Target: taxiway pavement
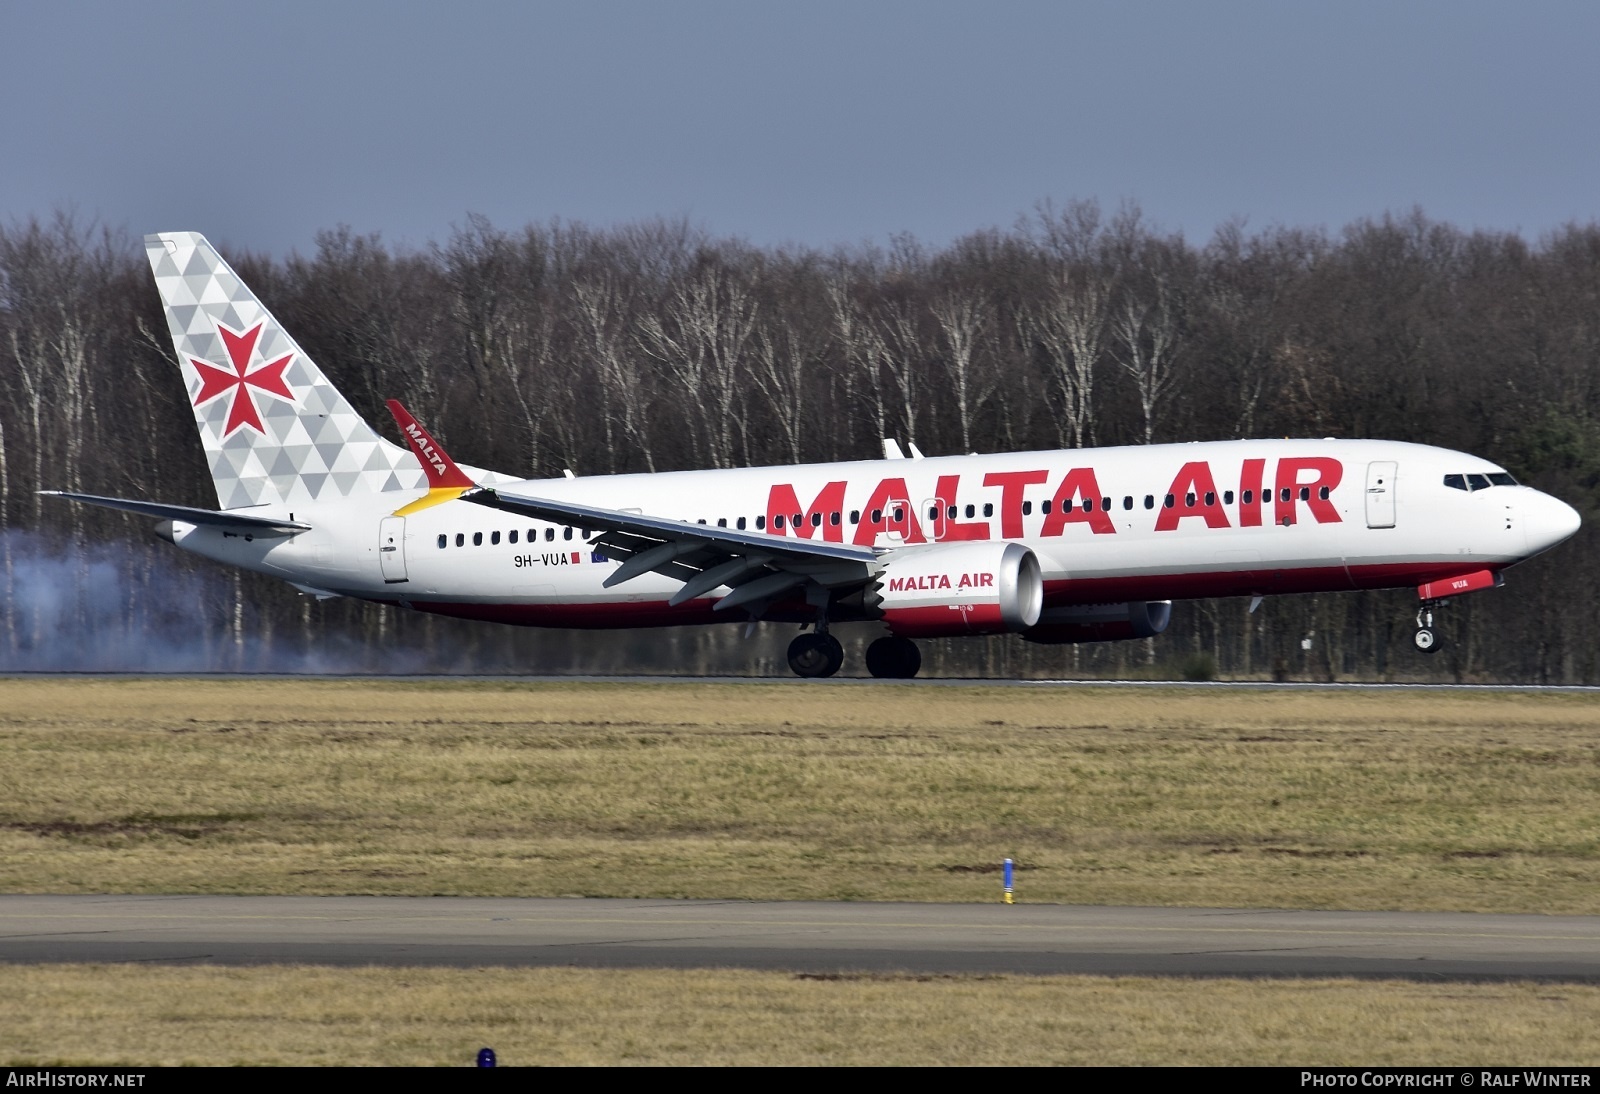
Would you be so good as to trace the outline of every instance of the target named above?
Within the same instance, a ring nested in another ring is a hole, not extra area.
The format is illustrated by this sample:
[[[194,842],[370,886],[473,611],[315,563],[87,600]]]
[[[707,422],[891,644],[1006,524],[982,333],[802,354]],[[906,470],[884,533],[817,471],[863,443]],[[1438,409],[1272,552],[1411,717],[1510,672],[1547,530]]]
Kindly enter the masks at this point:
[[[220,896],[0,895],[0,962],[131,962],[249,964],[656,967],[743,967],[815,973],[874,971],[887,972],[1232,976],[1339,976],[1462,979],[1533,978],[1600,982],[1600,917],[982,904],[751,902],[593,899]]]

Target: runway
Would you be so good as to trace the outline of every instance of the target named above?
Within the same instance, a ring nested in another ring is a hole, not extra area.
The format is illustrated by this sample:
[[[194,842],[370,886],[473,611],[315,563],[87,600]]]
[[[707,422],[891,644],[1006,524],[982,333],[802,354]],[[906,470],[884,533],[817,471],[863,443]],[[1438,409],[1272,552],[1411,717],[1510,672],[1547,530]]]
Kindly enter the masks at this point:
[[[429,966],[737,967],[814,973],[853,972],[977,973],[1283,977],[1344,976],[1433,980],[1522,978],[1600,982],[1600,917],[1013,905],[482,898],[129,896],[0,896],[0,963],[105,962]]]
[[[1214,680],[1210,681],[1093,679],[1089,678],[1030,679],[1008,678],[920,677],[908,680],[837,676],[822,680],[802,680],[791,675],[773,676],[492,674],[449,673],[417,674],[323,671],[242,673],[200,668],[170,671],[30,670],[0,672],[4,677],[125,680],[140,679],[305,680],[433,683],[676,685],[760,685],[802,683],[811,686],[975,688],[1124,689],[1128,690],[1413,691],[1448,693],[1486,692],[1600,694],[1600,685],[1499,684],[1416,682]]]

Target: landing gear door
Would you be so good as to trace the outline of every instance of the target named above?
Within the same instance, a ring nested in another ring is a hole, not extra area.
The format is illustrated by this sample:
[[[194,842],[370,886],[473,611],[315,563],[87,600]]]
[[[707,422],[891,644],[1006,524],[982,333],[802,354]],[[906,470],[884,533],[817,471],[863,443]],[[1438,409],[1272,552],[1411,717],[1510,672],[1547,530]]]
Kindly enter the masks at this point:
[[[386,583],[390,584],[407,582],[408,578],[404,550],[405,518],[392,516],[381,519],[380,526],[379,556],[382,575]]]
[[[1369,463],[1366,490],[1366,519],[1368,528],[1393,528],[1396,524],[1395,486],[1397,474],[1397,462],[1376,461]]]

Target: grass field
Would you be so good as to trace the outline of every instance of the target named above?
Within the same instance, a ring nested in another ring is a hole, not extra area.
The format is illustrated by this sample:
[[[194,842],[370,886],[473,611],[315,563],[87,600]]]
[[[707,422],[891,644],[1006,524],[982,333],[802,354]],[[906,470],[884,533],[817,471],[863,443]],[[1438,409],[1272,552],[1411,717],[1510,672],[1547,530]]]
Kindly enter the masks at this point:
[[[0,890],[22,892],[566,895],[977,901],[997,899],[999,861],[1016,858],[1020,899],[1047,902],[1598,913],[1600,900],[1600,701],[1580,694],[956,687],[806,683],[699,684],[46,679],[0,679]]]
[[[1408,982],[1191,980],[1087,977],[809,977],[770,972],[553,969],[382,969],[49,966],[5,969],[6,991],[0,994],[0,1059],[9,1064],[287,1064],[468,1065],[479,1047],[495,1047],[503,1065],[699,1064],[1014,1065],[1594,1065],[1599,1062],[1600,986],[1563,984],[1428,984]]]
[[[115,680],[0,679],[0,891],[53,892],[560,895],[980,901],[999,899],[999,860],[1017,858],[1022,901],[1600,914],[1600,701],[1584,694],[958,687],[808,683],[563,684],[502,681]],[[464,1064],[486,1043],[508,1064],[854,1063],[1597,1064],[1600,988],[1582,985],[992,977],[800,977],[769,972],[546,969],[382,969],[9,966],[0,995],[0,1064],[302,1063]]]

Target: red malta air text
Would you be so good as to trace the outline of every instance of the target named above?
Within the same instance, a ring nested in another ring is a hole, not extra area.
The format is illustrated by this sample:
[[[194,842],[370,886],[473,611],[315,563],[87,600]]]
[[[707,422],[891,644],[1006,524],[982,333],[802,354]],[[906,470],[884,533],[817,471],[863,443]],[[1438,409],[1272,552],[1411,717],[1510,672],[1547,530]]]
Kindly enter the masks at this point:
[[[1184,521],[1201,520],[1207,528],[1258,527],[1268,522],[1292,526],[1306,513],[1317,524],[1342,522],[1330,494],[1343,479],[1343,466],[1336,458],[1311,456],[1277,459],[1269,479],[1266,459],[1245,459],[1233,480],[1221,488],[1209,461],[1183,463],[1163,495],[1155,496],[1155,532],[1178,530]],[[863,505],[851,538],[854,545],[873,545],[881,533],[898,534],[906,544],[991,539],[996,521],[1000,539],[1023,538],[1025,492],[1050,483],[1049,470],[987,472],[981,486],[1000,491],[993,519],[960,520],[957,504],[961,475],[939,476],[933,498],[922,503],[935,509],[926,527],[917,518],[905,478],[882,478]],[[792,483],[771,486],[766,515],[767,532],[843,543],[847,526],[842,519],[849,482],[828,482],[808,505],[803,505]],[[1114,515],[1093,467],[1068,469],[1043,506],[1040,536],[1065,536],[1068,525],[1085,524],[1092,534],[1116,534]],[[1237,482],[1233,504],[1223,501]]]
[[[911,591],[926,591],[993,587],[995,583],[994,574],[987,572],[961,573],[953,583],[949,574],[923,575],[904,577],[890,577],[888,588],[890,592]]]

